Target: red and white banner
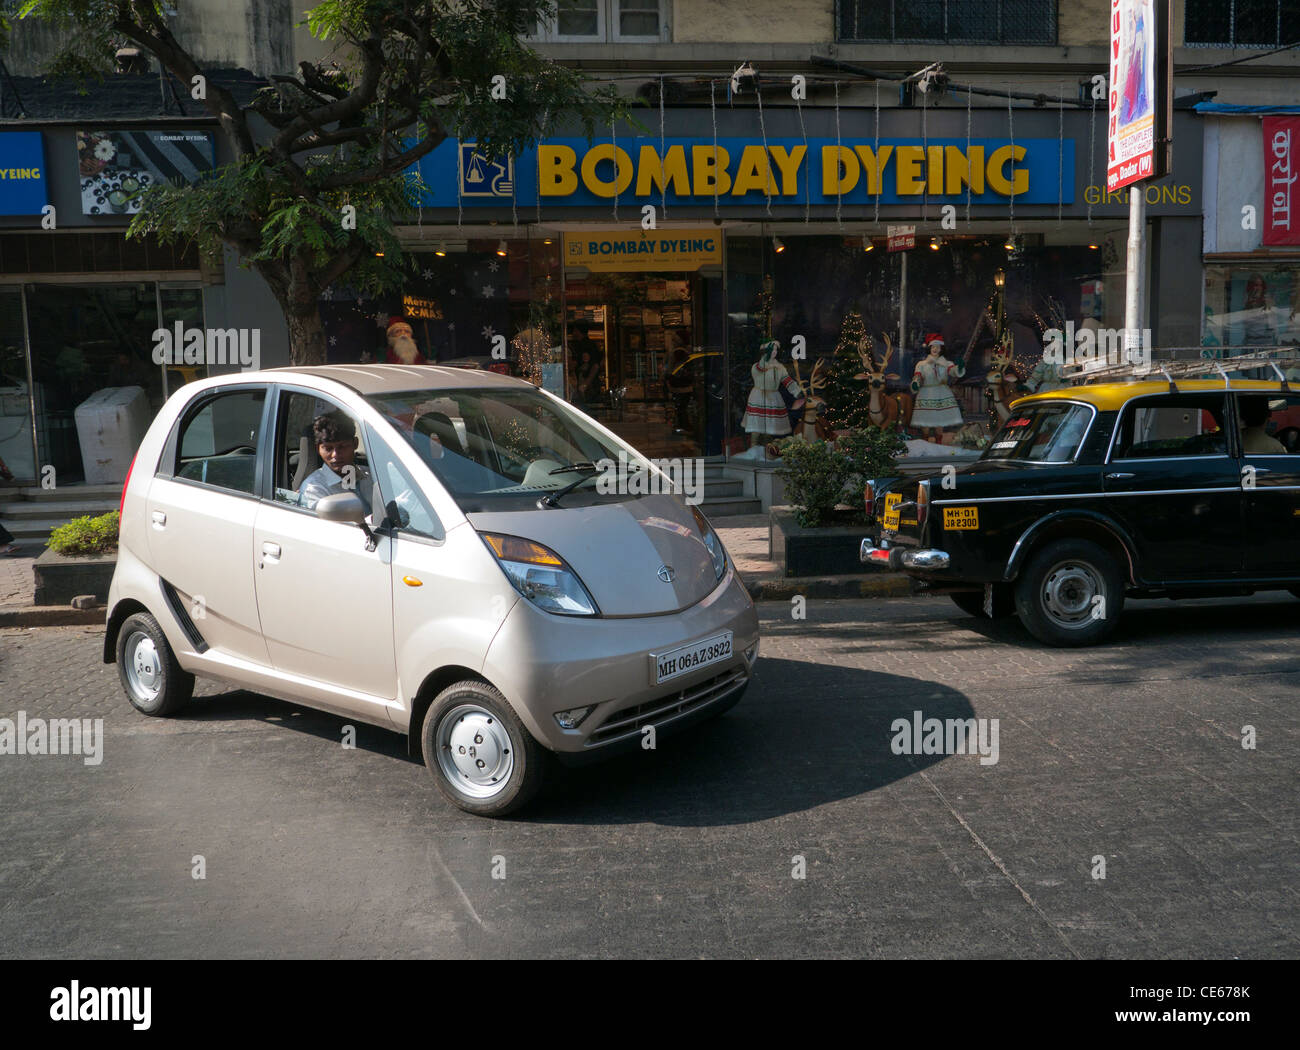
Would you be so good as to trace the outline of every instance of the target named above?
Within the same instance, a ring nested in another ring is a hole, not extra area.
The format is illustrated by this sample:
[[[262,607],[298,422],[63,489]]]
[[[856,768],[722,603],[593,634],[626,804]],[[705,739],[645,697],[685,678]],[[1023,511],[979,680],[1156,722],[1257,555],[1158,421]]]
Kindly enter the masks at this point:
[[[1265,116],[1263,120],[1264,184],[1264,203],[1262,238],[1264,245],[1300,245],[1300,198],[1296,186],[1300,162],[1300,117]]]
[[[1156,77],[1158,38],[1154,0],[1110,0],[1110,66],[1108,106],[1107,189],[1111,192],[1153,175],[1155,167]]]

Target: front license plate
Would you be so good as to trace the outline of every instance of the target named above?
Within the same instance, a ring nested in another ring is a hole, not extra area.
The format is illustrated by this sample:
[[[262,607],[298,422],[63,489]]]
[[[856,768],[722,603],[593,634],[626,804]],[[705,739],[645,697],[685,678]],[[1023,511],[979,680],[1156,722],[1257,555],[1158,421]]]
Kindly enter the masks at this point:
[[[944,529],[949,530],[978,530],[979,526],[978,513],[978,507],[944,507]]]
[[[883,530],[895,532],[899,529],[900,509],[902,498],[902,493],[888,493],[885,498],[883,521]]]
[[[664,653],[654,655],[655,683],[659,684],[703,667],[726,660],[732,655],[733,632],[726,632],[695,643],[670,650]]]

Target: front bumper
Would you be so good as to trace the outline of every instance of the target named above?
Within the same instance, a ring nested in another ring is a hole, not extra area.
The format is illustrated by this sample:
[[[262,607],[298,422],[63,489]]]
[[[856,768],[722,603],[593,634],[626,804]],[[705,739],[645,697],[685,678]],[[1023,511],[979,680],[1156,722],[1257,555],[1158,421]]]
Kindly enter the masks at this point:
[[[526,601],[516,603],[489,648],[482,674],[502,691],[534,737],[546,747],[566,758],[615,752],[625,745],[638,746],[644,726],[653,725],[657,734],[704,717],[738,697],[749,682],[758,653],[758,619],[748,593],[730,564],[723,580],[711,594],[693,607],[668,615],[621,618],[572,618],[549,615]],[[731,656],[661,684],[653,683],[651,653],[662,652],[728,630],[733,633]],[[556,722],[555,712],[594,704],[576,729],[564,729]]]
[[[860,552],[860,561],[865,564],[896,571],[905,569],[920,570],[943,570],[949,568],[950,558],[947,552],[931,549],[923,549],[900,547],[887,548],[877,547],[870,538],[865,538],[861,541]]]

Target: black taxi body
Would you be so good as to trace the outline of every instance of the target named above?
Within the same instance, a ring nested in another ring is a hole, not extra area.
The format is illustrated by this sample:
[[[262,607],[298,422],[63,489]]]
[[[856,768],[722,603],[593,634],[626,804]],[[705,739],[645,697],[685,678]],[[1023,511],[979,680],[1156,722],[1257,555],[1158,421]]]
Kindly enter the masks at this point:
[[[1126,596],[1183,598],[1245,594],[1279,588],[1300,594],[1300,395],[1281,382],[1204,380],[1162,381],[1077,386],[1021,398],[979,461],[923,478],[893,479],[867,485],[866,499],[875,524],[860,548],[863,563],[906,572],[925,590],[947,593],[967,613],[994,617],[1017,614],[1032,635],[1054,646],[1098,643],[1116,628]]]

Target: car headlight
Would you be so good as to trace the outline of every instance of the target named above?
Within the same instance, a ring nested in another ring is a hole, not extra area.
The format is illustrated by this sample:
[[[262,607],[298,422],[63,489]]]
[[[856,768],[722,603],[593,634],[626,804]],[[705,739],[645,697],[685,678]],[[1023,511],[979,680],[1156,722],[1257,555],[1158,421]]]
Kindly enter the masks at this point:
[[[721,580],[726,568],[726,553],[721,541],[701,511],[693,504],[691,508],[701,532],[703,541],[710,554],[715,572],[715,578]]]
[[[578,577],[556,553],[543,545],[518,537],[488,533],[479,533],[510,580],[521,594],[545,611],[561,615],[592,616],[598,615],[596,604]]]

